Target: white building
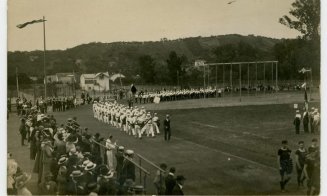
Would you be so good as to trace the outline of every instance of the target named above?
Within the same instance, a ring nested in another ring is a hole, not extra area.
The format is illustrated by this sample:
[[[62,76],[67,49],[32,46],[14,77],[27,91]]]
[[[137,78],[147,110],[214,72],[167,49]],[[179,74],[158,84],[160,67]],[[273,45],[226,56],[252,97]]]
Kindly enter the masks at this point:
[[[80,77],[80,85],[82,90],[89,91],[95,90],[96,91],[105,91],[109,90],[109,75],[106,71],[106,73],[88,74],[82,74]]]
[[[76,82],[76,74],[74,73],[57,73],[53,75],[48,75],[46,76],[48,84],[49,83],[56,82],[60,82],[66,84],[70,84],[74,82]]]

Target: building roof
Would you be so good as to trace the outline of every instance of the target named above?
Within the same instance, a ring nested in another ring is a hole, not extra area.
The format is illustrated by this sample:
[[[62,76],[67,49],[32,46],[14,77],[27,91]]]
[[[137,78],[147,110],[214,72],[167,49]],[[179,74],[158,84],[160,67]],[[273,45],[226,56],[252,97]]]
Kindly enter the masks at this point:
[[[96,76],[96,74],[84,74],[80,75],[87,79],[94,79]]]
[[[56,73],[57,77],[73,77],[74,73]]]
[[[86,79],[94,79],[102,74],[106,77],[110,77],[109,76],[107,72],[98,72],[100,73],[92,74],[84,74],[80,75],[82,76]]]
[[[106,72],[102,73],[104,72],[100,72],[96,74],[95,77],[97,77],[101,75],[102,74],[107,77],[109,77],[108,73]]]

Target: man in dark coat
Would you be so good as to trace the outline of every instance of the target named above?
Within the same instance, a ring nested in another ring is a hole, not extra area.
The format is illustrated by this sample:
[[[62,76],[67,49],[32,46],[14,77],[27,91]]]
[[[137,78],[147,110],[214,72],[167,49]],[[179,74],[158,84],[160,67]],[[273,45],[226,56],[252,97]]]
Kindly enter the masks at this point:
[[[305,133],[309,133],[309,115],[307,111],[305,111],[303,115],[303,125],[304,131]]]
[[[164,129],[165,137],[165,141],[169,141],[171,136],[170,122],[170,118],[168,114],[167,113],[166,118],[164,121]]]
[[[115,153],[116,160],[116,164],[117,162],[116,167],[117,179],[119,180],[121,176],[122,172],[122,170],[124,159],[123,152],[124,154],[124,148],[123,146],[119,146],[116,155]]]
[[[21,135],[21,145],[24,146],[24,142],[26,138],[27,130],[26,125],[26,121],[23,117],[23,119],[21,119],[21,124],[19,130],[19,131]]]
[[[128,160],[126,159],[124,159],[122,169],[121,181],[121,185],[125,183],[125,181],[129,179],[135,182],[135,165]],[[134,151],[132,150],[126,150],[126,154],[129,159],[132,160],[134,153]]]
[[[165,195],[172,195],[172,193],[173,189],[176,184],[175,174],[176,170],[174,167],[171,167],[169,171],[169,173],[166,178],[165,181],[166,188]]]
[[[180,175],[176,177],[176,184],[173,189],[172,194],[173,195],[184,195],[183,190],[183,185],[185,180],[186,180],[184,176]]]
[[[297,110],[296,113],[295,118],[293,122],[293,123],[295,127],[296,134],[299,134],[300,132],[301,117],[301,113],[300,115],[299,110]]]
[[[136,87],[135,87],[133,83],[131,86],[131,92],[133,93],[134,97],[137,91]]]

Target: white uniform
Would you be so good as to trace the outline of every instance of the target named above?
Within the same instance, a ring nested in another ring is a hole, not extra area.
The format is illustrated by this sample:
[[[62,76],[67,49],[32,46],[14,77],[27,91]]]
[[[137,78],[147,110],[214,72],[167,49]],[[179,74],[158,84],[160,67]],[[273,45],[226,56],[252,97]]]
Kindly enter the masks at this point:
[[[107,139],[106,142],[106,146],[107,150],[106,148],[107,152],[106,150],[107,160],[107,164],[110,170],[114,169],[114,160],[113,151],[115,148],[115,143],[111,143],[113,142],[109,139]]]
[[[155,115],[152,119],[154,132],[158,134],[160,134],[160,131],[158,126],[159,118],[156,116]]]

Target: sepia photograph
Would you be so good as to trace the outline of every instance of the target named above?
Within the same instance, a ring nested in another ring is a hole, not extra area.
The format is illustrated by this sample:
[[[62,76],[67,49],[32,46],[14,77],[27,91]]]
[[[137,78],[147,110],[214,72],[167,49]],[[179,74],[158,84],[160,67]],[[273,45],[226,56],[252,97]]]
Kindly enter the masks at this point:
[[[5,52],[7,73],[3,77],[7,77],[6,96],[6,147],[6,191],[7,195],[242,195],[321,195],[321,147],[323,143],[321,135],[321,58],[321,0],[315,0],[46,0],[7,0],[7,48]]]

